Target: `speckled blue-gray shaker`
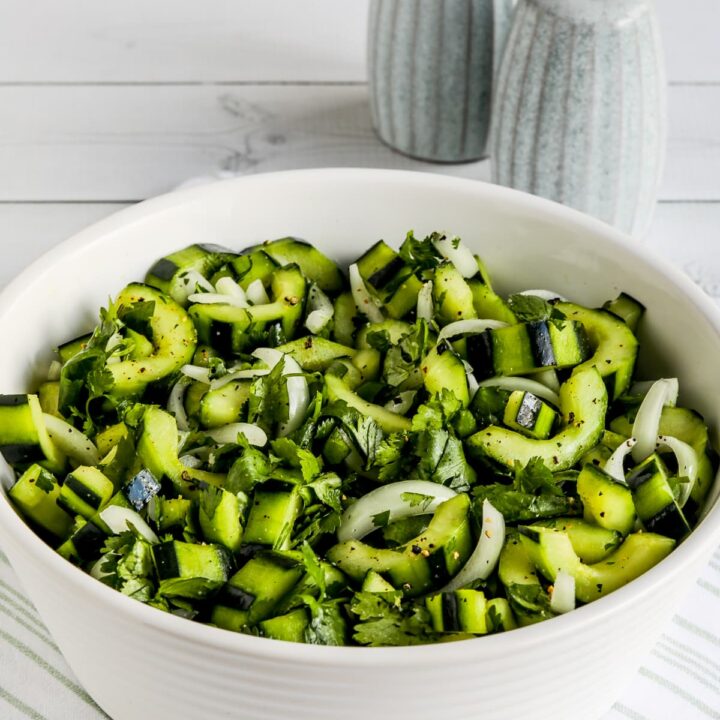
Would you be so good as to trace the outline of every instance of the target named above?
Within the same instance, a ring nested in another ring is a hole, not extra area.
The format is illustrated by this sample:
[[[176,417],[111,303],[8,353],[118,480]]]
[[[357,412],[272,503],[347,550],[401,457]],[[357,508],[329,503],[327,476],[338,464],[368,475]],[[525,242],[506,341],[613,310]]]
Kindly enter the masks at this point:
[[[519,0],[496,81],[492,132],[493,182],[537,194],[582,210],[639,237],[644,234],[652,217],[665,154],[666,120],[665,77],[658,25],[652,0]]]
[[[477,159],[485,155],[489,130],[494,56],[498,55],[509,25],[510,10],[516,0],[371,0],[368,33],[368,75],[373,123],[378,136],[388,145],[410,156],[441,162],[459,162]]]

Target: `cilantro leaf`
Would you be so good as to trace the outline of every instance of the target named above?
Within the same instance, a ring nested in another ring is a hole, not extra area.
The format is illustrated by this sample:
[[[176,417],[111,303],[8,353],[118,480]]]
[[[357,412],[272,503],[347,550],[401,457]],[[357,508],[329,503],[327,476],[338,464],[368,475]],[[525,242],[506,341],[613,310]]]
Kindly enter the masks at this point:
[[[253,381],[248,402],[248,422],[259,424],[266,432],[271,430],[276,424],[287,420],[289,405],[287,390],[287,384],[283,376],[284,360],[282,358],[267,375],[258,377]]]
[[[517,318],[519,322],[528,322],[549,321],[556,325],[557,329],[562,329],[566,316],[551,303],[539,297],[532,295],[514,294],[509,296],[508,301],[508,305]]]
[[[559,486],[552,472],[540,457],[532,457],[524,467],[519,461],[515,461],[514,473],[515,471],[514,487],[521,492],[532,493],[546,493],[558,496],[563,496],[563,491]]]
[[[57,484],[53,475],[48,471],[44,469],[41,469],[35,481],[35,486],[47,494],[53,491],[56,485]]]
[[[407,452],[412,448],[410,435],[405,433],[394,433],[385,437],[378,446],[376,452],[374,466],[378,471],[378,477],[380,481],[385,482],[396,480],[401,476],[406,475],[415,462],[412,452]]]
[[[571,496],[567,497],[559,486],[563,476],[555,476],[539,457],[533,457],[524,467],[516,461],[514,478],[511,484],[496,483],[474,488],[475,499],[473,507],[477,515],[481,516],[482,501],[487,498],[498,511],[502,513],[507,523],[568,515],[577,515],[580,509]]]
[[[226,479],[225,488],[231,492],[235,493],[242,491],[249,494],[257,484],[261,483],[270,478],[274,468],[274,464],[270,460],[265,453],[248,443],[244,436],[239,435],[239,443],[242,448],[242,453],[230,468]]]
[[[359,621],[354,626],[353,639],[361,645],[372,646],[393,646],[426,644],[435,641],[437,636],[432,629],[429,614],[423,606],[413,603],[401,603],[401,594],[358,592],[353,597],[350,607],[351,613],[357,615]]]
[[[341,400],[337,400],[326,407],[324,411],[325,416],[334,417],[341,421],[359,450],[366,456],[366,466],[369,467],[374,463],[377,450],[383,438],[383,433],[376,421],[372,418],[364,415]]]
[[[128,305],[122,305],[117,308],[117,318],[127,327],[136,332],[145,336],[152,336],[152,330],[150,325],[150,321],[155,311],[155,301],[139,301]]]
[[[382,528],[387,526],[389,522],[390,518],[390,510],[387,510],[376,514],[371,517],[374,527],[378,528]]]
[[[424,511],[434,499],[432,496],[421,493],[406,492],[401,494],[401,500],[411,507],[421,507]]]
[[[334,473],[325,473],[316,477],[312,482],[308,483],[308,487],[313,490],[318,500],[338,513],[342,513],[342,493],[341,488],[342,482],[339,476]]]
[[[439,233],[434,233],[420,240],[416,238],[413,231],[409,231],[399,250],[400,258],[415,271],[430,269],[434,269],[443,259],[433,244],[433,240],[443,236]]]
[[[426,430],[419,435],[415,452],[419,459],[416,471],[419,478],[429,480],[452,488],[460,492],[466,492],[475,481],[476,475],[474,471],[466,461],[462,442],[456,437],[446,430]]]
[[[412,430],[416,432],[429,429],[442,430],[449,426],[463,409],[462,403],[451,390],[443,388],[441,392],[432,395],[428,401],[419,407],[412,420]]]
[[[303,596],[303,600],[309,609],[311,616],[310,622],[305,631],[305,641],[310,644],[334,646],[341,646],[346,644],[347,626],[342,610],[341,605],[344,601],[343,599],[330,600],[321,602],[310,596]]]
[[[300,469],[304,482],[309,483],[320,473],[322,469],[320,460],[314,454],[307,450],[302,448],[290,438],[284,437],[271,441],[272,452],[292,467]]]
[[[512,583],[506,589],[508,600],[514,612],[520,615],[529,615],[538,620],[543,620],[555,616],[550,607],[550,599],[549,595],[540,584],[522,584]]]
[[[310,545],[305,541],[301,548],[303,564],[307,573],[312,579],[319,590],[319,601],[325,600],[326,590],[325,572],[317,556]]]
[[[387,384],[392,387],[397,387],[409,379],[418,369],[422,360],[428,352],[429,338],[429,331],[427,323],[423,320],[418,320],[408,332],[400,338],[398,343],[387,348],[383,369],[383,376]]]

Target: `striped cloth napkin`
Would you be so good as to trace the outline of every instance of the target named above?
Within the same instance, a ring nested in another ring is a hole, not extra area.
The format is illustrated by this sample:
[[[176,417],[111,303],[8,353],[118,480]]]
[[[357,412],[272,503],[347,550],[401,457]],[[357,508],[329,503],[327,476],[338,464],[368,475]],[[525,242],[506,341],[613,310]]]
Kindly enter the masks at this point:
[[[666,628],[651,653],[647,656],[628,690],[603,720],[689,720],[720,719],[720,547],[692,589],[684,604]],[[5,720],[94,720],[107,717],[80,686],[36,612],[20,587],[16,576],[4,555],[0,553],[0,700],[0,719]]]

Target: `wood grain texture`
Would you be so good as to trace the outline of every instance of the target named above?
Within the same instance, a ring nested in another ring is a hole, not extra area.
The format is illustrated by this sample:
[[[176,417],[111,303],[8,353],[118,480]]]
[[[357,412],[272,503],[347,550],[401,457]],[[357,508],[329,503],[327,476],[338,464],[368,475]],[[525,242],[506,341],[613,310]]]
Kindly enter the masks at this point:
[[[365,37],[368,0],[251,0],[165,0],[126,0],[120,4],[87,0],[4,0],[0,5],[0,82],[154,82],[257,81],[363,81],[365,77]],[[720,4],[715,0],[657,0],[667,55],[669,77],[672,82],[720,82],[717,29],[720,24]]]
[[[0,107],[4,108],[0,123],[0,201],[31,200],[66,200],[119,201],[140,199],[167,191],[189,177],[227,172],[253,173],[284,169],[329,166],[357,166],[413,169],[488,180],[489,162],[443,165],[412,160],[382,145],[372,132],[366,86],[202,86],[86,86],[0,87]],[[675,200],[720,199],[720,125],[713,120],[720,115],[720,87],[670,87],[670,137],[661,198]]]

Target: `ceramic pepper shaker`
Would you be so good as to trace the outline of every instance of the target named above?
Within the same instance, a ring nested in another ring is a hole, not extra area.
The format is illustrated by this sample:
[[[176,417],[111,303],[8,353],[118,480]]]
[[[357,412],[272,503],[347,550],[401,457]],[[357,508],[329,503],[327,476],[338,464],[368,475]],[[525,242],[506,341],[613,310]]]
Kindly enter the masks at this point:
[[[490,121],[490,107],[494,67],[501,51],[515,0],[371,0],[368,30],[368,78],[374,127],[381,140],[391,147],[410,156],[440,162],[458,162],[478,159],[485,155]]]
[[[665,154],[666,119],[664,67],[658,25],[653,0],[519,0],[496,81],[492,138],[493,181],[570,205],[638,236],[644,234],[652,217]]]

